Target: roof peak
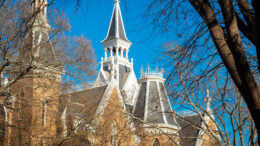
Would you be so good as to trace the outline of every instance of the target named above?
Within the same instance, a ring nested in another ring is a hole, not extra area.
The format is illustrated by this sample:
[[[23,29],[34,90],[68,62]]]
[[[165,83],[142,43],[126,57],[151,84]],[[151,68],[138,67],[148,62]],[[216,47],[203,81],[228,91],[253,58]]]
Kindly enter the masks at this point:
[[[111,18],[109,27],[106,38],[101,42],[104,43],[108,41],[117,40],[122,40],[129,43],[131,42],[127,39],[124,27],[123,21],[119,4],[119,0],[115,0],[114,2],[114,6]]]

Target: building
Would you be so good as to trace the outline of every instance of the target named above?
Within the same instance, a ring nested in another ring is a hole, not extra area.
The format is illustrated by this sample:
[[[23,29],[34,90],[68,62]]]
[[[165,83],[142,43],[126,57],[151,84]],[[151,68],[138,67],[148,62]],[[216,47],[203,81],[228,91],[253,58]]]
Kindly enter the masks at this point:
[[[179,118],[172,110],[172,105],[169,100],[164,85],[163,71],[157,68],[153,70],[148,66],[146,70],[141,69],[141,77],[137,80],[133,67],[134,64],[133,59],[129,59],[128,53],[132,44],[127,38],[125,31],[118,0],[114,1],[114,6],[108,32],[106,37],[102,42],[104,49],[104,58],[101,58],[99,73],[93,87],[85,90],[64,94],[60,94],[59,86],[63,72],[61,68],[56,68],[57,64],[54,51],[48,37],[48,32],[50,28],[46,16],[46,8],[40,4],[47,4],[46,0],[37,0],[34,4],[34,8],[42,10],[33,25],[32,31],[27,34],[27,38],[24,45],[30,46],[34,50],[22,50],[17,59],[24,64],[29,61],[35,63],[38,67],[13,85],[10,94],[5,95],[6,99],[10,100],[7,105],[1,106],[1,113],[4,117],[3,122],[15,125],[14,127],[3,126],[0,135],[2,135],[2,144],[7,145],[15,145],[19,144],[28,145],[48,145],[52,144],[69,145],[75,144],[80,145],[145,145],[149,146],[168,145],[209,145],[213,139],[201,129],[205,129],[205,122],[216,133],[216,128],[211,120],[213,116],[205,114]],[[211,99],[207,95],[207,109],[210,110],[209,105]],[[20,107],[20,112],[11,111],[11,109],[18,109],[15,107]],[[33,56],[33,62],[31,59],[31,53]],[[44,45],[40,44],[44,41]]]

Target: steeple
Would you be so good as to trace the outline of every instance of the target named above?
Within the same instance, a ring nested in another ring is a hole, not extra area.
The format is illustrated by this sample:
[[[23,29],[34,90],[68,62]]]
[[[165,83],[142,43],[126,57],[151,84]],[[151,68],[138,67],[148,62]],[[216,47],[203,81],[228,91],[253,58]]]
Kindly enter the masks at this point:
[[[52,45],[49,38],[50,26],[48,23],[46,14],[47,10],[47,0],[33,0],[32,5],[32,16],[33,16],[30,23],[28,24],[30,29],[27,33],[22,47],[20,50],[18,57],[18,62],[29,63],[33,62],[31,63],[37,64],[37,66],[44,66],[46,67],[53,66],[57,65],[57,61],[53,46]]]
[[[105,61],[107,58],[107,51],[108,51],[110,55],[110,59],[113,55],[114,56],[117,58],[121,57],[122,58],[128,59],[128,52],[130,45],[131,47],[131,42],[127,39],[124,27],[123,21],[119,4],[119,1],[117,0],[114,1],[114,6],[111,18],[109,27],[106,38],[102,41],[100,42],[103,44],[105,51]],[[119,53],[121,54],[118,54]]]
[[[134,71],[133,66],[133,58],[129,59],[128,56],[129,49],[131,42],[127,39],[122,18],[119,4],[118,0],[114,1],[114,6],[108,31],[106,38],[102,42],[104,49],[104,58],[101,58],[100,67],[100,71],[94,85],[96,87],[101,85],[106,84],[112,81],[115,81],[120,90],[126,104],[133,105],[135,98],[136,92],[139,87]]]
[[[131,44],[129,40],[127,39],[125,31],[120,9],[119,2],[120,1],[116,0],[114,2],[114,6],[112,16],[110,22],[109,28],[108,31],[106,38],[102,41],[102,44],[104,44],[109,41],[114,40],[114,41],[118,39],[126,42],[127,43]]]

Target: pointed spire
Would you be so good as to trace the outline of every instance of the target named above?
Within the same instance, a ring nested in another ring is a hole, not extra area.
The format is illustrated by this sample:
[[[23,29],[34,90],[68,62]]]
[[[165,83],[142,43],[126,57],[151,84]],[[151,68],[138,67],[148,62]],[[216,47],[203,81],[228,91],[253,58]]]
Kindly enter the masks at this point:
[[[50,31],[50,25],[48,24],[47,17],[47,0],[33,0],[32,5],[32,9],[33,13],[37,13],[36,18],[33,22],[34,27],[42,27],[46,29],[46,32]]]
[[[120,5],[119,7],[119,2],[120,1],[116,0],[114,2],[114,7],[108,31],[106,38],[101,42],[103,43],[111,40],[118,39],[128,42],[129,43],[131,42],[127,39],[122,18],[121,14]]]
[[[142,64],[140,71],[141,76],[144,72],[143,66]]]
[[[206,96],[204,100],[206,104],[206,110],[207,112],[211,112],[210,106],[211,98],[209,95],[209,91],[207,88],[206,92]]]

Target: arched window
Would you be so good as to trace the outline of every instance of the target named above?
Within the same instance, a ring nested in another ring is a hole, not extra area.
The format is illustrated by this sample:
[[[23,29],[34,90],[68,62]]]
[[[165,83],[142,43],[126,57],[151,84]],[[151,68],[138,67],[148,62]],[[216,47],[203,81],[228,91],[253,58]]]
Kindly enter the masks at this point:
[[[20,96],[23,98],[25,95],[24,91],[21,91]]]
[[[160,146],[159,140],[157,139],[155,139],[152,144],[152,146]]]
[[[112,122],[111,127],[111,144],[112,146],[116,146],[117,144],[117,130],[116,126],[114,122]]]

